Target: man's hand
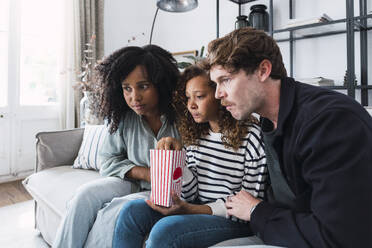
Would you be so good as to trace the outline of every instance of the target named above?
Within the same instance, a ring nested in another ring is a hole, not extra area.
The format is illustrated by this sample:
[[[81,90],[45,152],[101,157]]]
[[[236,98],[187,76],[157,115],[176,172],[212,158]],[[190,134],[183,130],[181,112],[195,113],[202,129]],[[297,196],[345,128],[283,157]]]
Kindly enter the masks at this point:
[[[187,209],[187,205],[190,204],[186,202],[181,200],[175,193],[172,193],[172,195],[173,205],[170,207],[164,207],[156,205],[150,200],[146,200],[146,202],[150,207],[156,211],[157,211],[166,216],[171,215],[188,214]]]
[[[180,150],[182,149],[182,145],[180,141],[175,138],[171,137],[165,137],[161,139],[160,139],[157,144],[156,149],[163,150]]]
[[[232,215],[238,218],[243,220],[250,221],[251,217],[251,209],[261,202],[262,201],[256,198],[255,198],[249,193],[243,190],[239,191],[235,196],[228,197],[226,202],[225,204],[227,209],[227,213],[228,215]]]

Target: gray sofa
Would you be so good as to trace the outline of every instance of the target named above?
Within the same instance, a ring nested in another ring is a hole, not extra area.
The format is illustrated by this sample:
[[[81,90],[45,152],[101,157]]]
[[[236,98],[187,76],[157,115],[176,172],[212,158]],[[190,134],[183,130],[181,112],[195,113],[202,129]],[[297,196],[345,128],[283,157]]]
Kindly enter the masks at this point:
[[[37,142],[36,145],[36,162],[35,173],[30,176],[23,181],[24,186],[33,197],[35,202],[35,228],[39,230],[42,236],[47,243],[51,245],[55,236],[62,217],[65,213],[67,204],[79,187],[85,183],[95,180],[101,177],[98,171],[78,169],[74,169],[71,167],[78,153],[83,137],[84,129],[69,130],[49,132],[41,132],[36,135]],[[255,237],[243,238],[225,241],[215,246],[231,246],[261,244],[260,240]]]
[[[52,244],[59,224],[63,215],[65,214],[67,202],[71,199],[78,188],[85,183],[97,179],[101,177],[97,171],[90,170],[74,169],[71,166],[78,153],[83,137],[84,129],[74,129],[72,130],[50,132],[41,132],[36,135],[37,140],[36,147],[36,162],[35,173],[30,176],[23,181],[25,187],[33,197],[35,201],[35,228],[40,231],[44,239],[48,244]],[[248,245],[260,243],[260,240],[255,237],[245,238],[225,241],[215,246],[233,246]],[[367,111],[372,115],[372,107],[366,107]],[[258,246],[248,246],[253,248]]]

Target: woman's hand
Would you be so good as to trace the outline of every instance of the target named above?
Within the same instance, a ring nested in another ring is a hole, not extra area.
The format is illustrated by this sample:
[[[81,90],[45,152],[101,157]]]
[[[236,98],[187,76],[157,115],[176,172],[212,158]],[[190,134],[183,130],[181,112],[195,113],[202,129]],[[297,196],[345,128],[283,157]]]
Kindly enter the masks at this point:
[[[136,166],[127,172],[126,176],[129,178],[137,180],[141,180],[146,181],[150,183],[151,183],[151,181],[150,168],[141,166]]]
[[[160,139],[157,144],[156,149],[163,150],[180,150],[182,149],[182,145],[180,141],[175,138],[171,137],[165,137],[161,139]]]
[[[171,215],[188,214],[187,211],[188,208],[187,205],[190,204],[182,200],[174,193],[172,193],[171,198],[172,196],[173,205],[170,207],[165,207],[156,205],[150,200],[146,200],[146,202],[150,207],[156,211],[157,211],[166,216]]]
[[[173,206],[169,207],[164,207],[156,205],[150,200],[146,200],[146,203],[153,209],[166,216],[170,215],[193,214],[212,214],[212,211],[210,207],[206,205],[201,205],[191,204],[186,202],[182,200],[174,193],[172,193]]]

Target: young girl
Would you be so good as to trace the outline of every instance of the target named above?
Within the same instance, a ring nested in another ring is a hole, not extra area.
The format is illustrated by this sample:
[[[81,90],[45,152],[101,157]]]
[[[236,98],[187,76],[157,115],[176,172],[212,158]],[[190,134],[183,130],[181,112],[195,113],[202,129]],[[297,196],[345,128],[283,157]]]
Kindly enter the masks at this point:
[[[144,47],[125,47],[115,52],[97,66],[98,79],[102,89],[101,110],[105,118],[109,132],[100,152],[99,159],[102,164],[100,172],[105,177],[82,186],[70,202],[67,212],[63,219],[55,239],[53,247],[106,247],[111,245],[116,217],[121,208],[120,201],[111,202],[114,197],[119,197],[136,192],[150,190],[149,149],[154,149],[159,139],[166,136],[179,137],[174,124],[175,116],[174,108],[170,104],[172,95],[179,77],[179,72],[176,66],[176,62],[170,53],[155,45],[149,45]]]
[[[221,106],[219,101],[214,98],[215,84],[211,82],[206,72],[199,66],[191,66],[185,70],[181,76],[179,84],[174,97],[174,101],[179,117],[177,124],[187,152],[187,159],[183,177],[182,196],[184,201],[173,195],[175,203],[172,207],[166,208],[154,205],[151,201],[138,200],[132,201],[123,207],[117,220],[114,234],[113,247],[142,247],[145,236],[150,234],[145,247],[206,247],[224,240],[252,235],[249,224],[231,217],[227,217],[225,203],[228,196],[243,189],[250,192],[256,197],[263,198],[264,194],[264,187],[267,174],[266,169],[266,160],[260,130],[252,117],[250,123],[239,123]]]

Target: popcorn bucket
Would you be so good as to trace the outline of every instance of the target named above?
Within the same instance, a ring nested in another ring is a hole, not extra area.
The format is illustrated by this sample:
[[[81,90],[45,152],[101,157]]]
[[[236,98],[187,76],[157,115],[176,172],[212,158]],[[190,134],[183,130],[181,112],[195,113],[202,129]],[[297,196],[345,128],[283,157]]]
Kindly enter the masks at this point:
[[[172,205],[171,192],[175,192],[179,197],[181,193],[182,179],[182,170],[185,163],[186,153],[185,151],[169,150],[160,150],[150,149],[150,161],[151,183],[151,198],[153,203],[160,206],[169,207]]]

